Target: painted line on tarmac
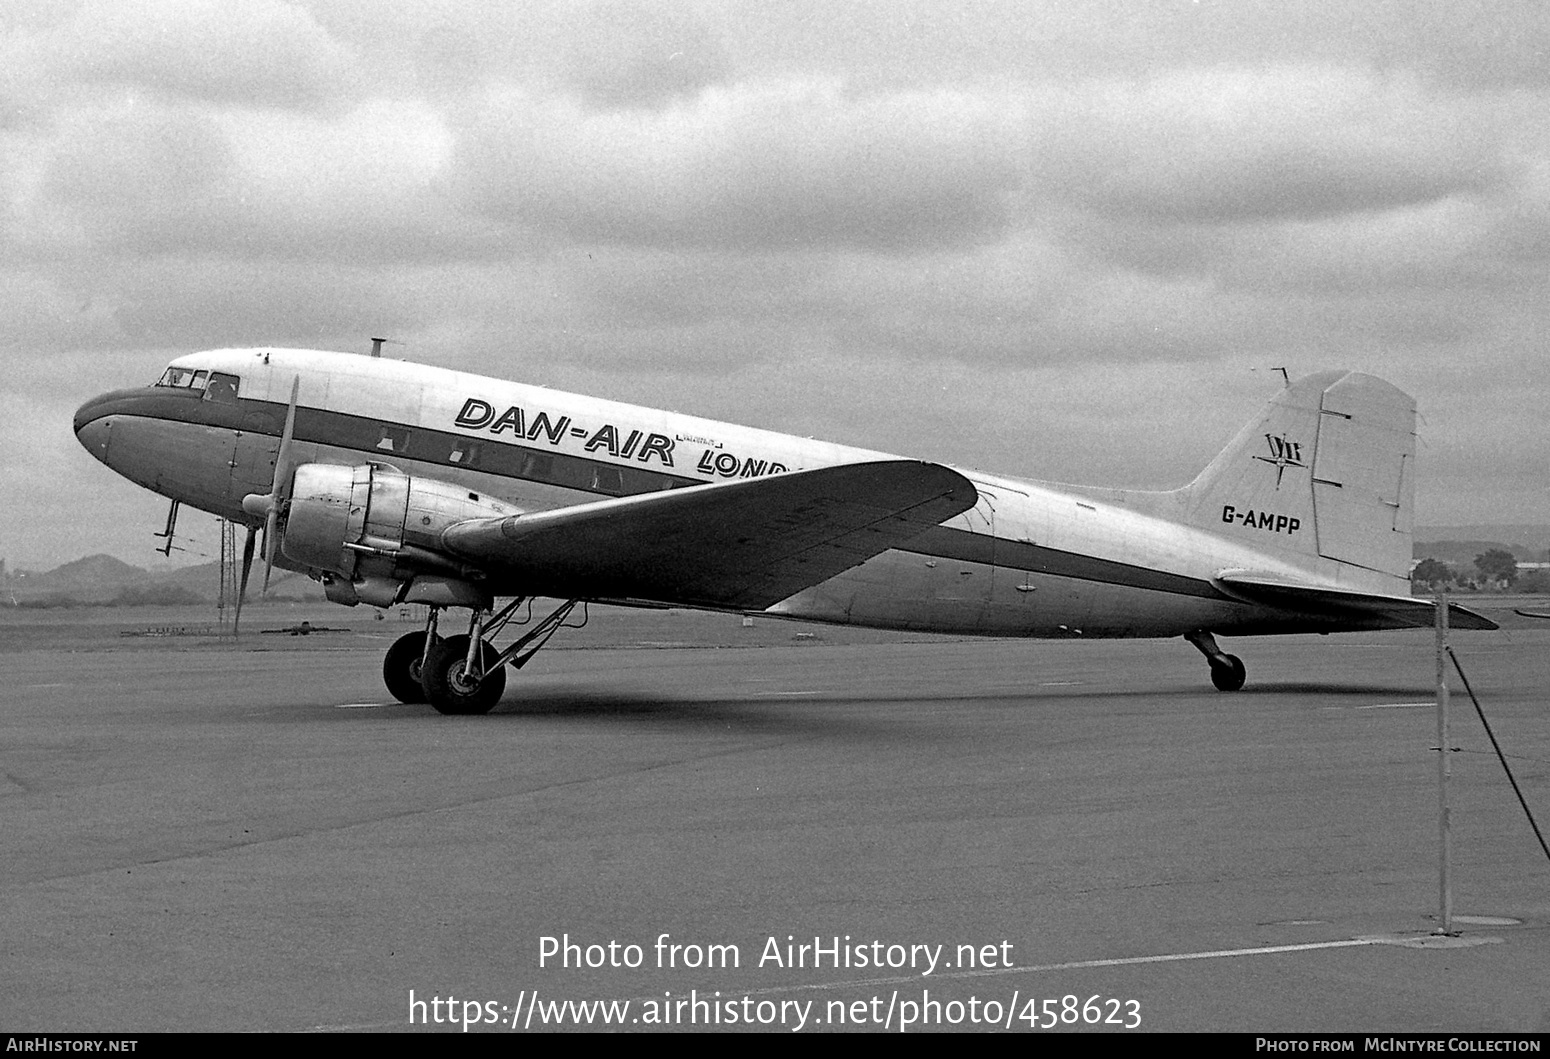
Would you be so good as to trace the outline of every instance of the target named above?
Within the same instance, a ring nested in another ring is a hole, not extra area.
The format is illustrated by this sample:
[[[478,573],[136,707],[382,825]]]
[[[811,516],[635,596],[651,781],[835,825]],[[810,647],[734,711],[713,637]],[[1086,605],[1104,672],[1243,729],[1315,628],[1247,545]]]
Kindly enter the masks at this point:
[[[358,702],[356,703],[335,704],[334,708],[341,709],[364,709],[383,708],[397,704],[393,702]]]
[[[1234,949],[1073,961],[1050,964],[967,970],[847,980],[770,988],[726,995],[731,996],[758,996],[805,991],[842,989],[959,979],[964,979],[1085,969],[1139,965],[1344,948],[1365,947],[1396,943],[1391,939],[1380,937],[1365,937],[1333,941],[1302,943]],[[644,1000],[652,997],[630,998]]]
[[[765,996],[810,991],[835,990],[930,982],[936,980],[955,980],[1063,971],[1286,953],[1326,949],[1365,947],[1396,943],[1391,939],[1379,936],[1334,941],[1303,943],[1248,948],[1074,961],[1050,964],[905,975],[772,987],[744,992],[726,993],[726,997]],[[628,999],[646,1001],[656,997],[634,997]]]
[[[1435,700],[1427,701],[1390,703],[1366,705],[1354,707],[1355,710],[1394,709],[1407,708],[1422,708],[1436,705]]]
[[[1373,937],[1322,942],[1301,943],[1259,947],[1092,960],[1023,967],[989,969],[957,972],[943,977],[971,978],[1016,973],[1028,973],[1177,962],[1327,949],[1369,946],[1382,943]]]

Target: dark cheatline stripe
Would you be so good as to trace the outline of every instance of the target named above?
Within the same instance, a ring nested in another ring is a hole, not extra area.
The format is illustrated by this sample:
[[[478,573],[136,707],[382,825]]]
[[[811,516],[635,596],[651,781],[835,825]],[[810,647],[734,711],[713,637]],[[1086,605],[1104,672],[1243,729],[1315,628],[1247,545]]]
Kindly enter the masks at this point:
[[[360,451],[364,460],[410,460],[612,496],[623,496],[707,483],[700,479],[659,470],[623,465],[533,446],[298,405],[295,428],[295,440]],[[278,439],[282,433],[288,405],[243,398],[234,403],[204,400],[194,391],[160,387],[116,392],[93,403],[92,416],[132,415],[265,435]]]
[[[1133,565],[1002,538],[996,538],[946,526],[940,526],[923,532],[900,550],[1048,575],[1211,599],[1230,599],[1207,581]]]
[[[355,450],[390,463],[395,458],[467,470],[611,496],[626,496],[705,483],[697,479],[658,470],[577,456],[543,447],[516,444],[489,437],[475,436],[316,409],[297,409],[296,438]]]
[[[364,460],[410,460],[608,496],[624,496],[708,483],[704,480],[661,471],[627,466],[526,445],[298,405],[295,432],[296,440],[359,451]],[[1229,599],[1208,581],[939,525],[921,534],[900,549],[919,554],[1067,578],[1212,599]],[[115,392],[93,402],[92,417],[118,414],[142,416],[280,437],[287,408],[286,404],[243,398],[234,403],[204,400],[194,391],[157,387]],[[384,438],[391,438],[393,448],[382,448]]]

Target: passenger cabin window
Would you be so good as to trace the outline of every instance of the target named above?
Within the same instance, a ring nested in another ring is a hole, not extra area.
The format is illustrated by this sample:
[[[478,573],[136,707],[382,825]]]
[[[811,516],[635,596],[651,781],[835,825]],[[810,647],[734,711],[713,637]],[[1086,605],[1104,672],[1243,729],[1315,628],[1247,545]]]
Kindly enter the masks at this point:
[[[448,458],[450,463],[458,466],[467,467],[478,466],[482,463],[483,447],[480,443],[460,438],[453,441],[453,446]]]
[[[517,473],[519,477],[535,480],[546,480],[551,476],[554,459],[552,454],[536,453],[523,450]]]
[[[407,450],[411,434],[409,430],[400,427],[383,424],[380,430],[380,438],[375,447],[379,451],[398,453],[403,453]]]
[[[624,495],[625,491],[624,476],[624,468],[605,465],[592,468],[591,490],[614,495]]]

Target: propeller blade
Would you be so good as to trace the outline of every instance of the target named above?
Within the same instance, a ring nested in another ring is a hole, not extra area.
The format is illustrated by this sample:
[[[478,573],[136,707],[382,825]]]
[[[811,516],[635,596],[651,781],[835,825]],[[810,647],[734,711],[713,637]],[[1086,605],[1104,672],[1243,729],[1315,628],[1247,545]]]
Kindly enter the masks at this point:
[[[280,444],[277,453],[271,494],[279,502],[289,498],[291,487],[291,450],[293,440],[299,388],[299,375],[294,378],[287,413]]]
[[[265,572],[261,595],[267,596],[276,549],[276,543],[278,532],[278,504],[271,507],[266,517],[264,546]],[[257,532],[254,528],[250,533]]]
[[[248,526],[244,546],[239,589],[236,604],[233,627],[234,640],[240,630],[240,619],[254,554],[256,527]]]
[[[293,481],[293,470],[290,466],[299,388],[299,374],[293,378],[293,384],[280,444],[276,454],[274,474],[265,515],[265,535],[264,546],[265,572],[262,592],[266,597],[278,546],[278,521],[282,505],[289,499]]]

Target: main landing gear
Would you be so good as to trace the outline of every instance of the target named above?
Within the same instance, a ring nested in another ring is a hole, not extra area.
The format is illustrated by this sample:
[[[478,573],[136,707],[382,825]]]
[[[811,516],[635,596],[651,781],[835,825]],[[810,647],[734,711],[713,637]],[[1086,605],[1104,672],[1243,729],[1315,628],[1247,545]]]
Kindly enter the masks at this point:
[[[1185,639],[1196,647],[1206,658],[1210,666],[1212,684],[1220,691],[1236,691],[1244,687],[1246,672],[1243,662],[1237,657],[1221,650],[1212,634],[1208,631],[1200,630],[1185,635]]]
[[[468,634],[441,638],[437,631],[440,607],[431,607],[425,630],[404,635],[391,646],[384,659],[383,676],[388,691],[403,703],[429,702],[439,713],[455,715],[484,714],[500,700],[506,681],[505,665],[520,669],[562,625],[579,601],[567,600],[503,651],[491,643],[526,603],[527,611],[519,626],[532,621],[531,597],[518,597],[486,620],[483,609],[472,609]]]
[[[389,691],[398,701],[411,704],[425,702],[426,698],[421,679],[422,665],[426,652],[427,639],[432,635],[428,630],[405,634],[391,646],[385,656],[383,666],[384,683]],[[434,610],[432,616],[432,628],[434,624]]]

